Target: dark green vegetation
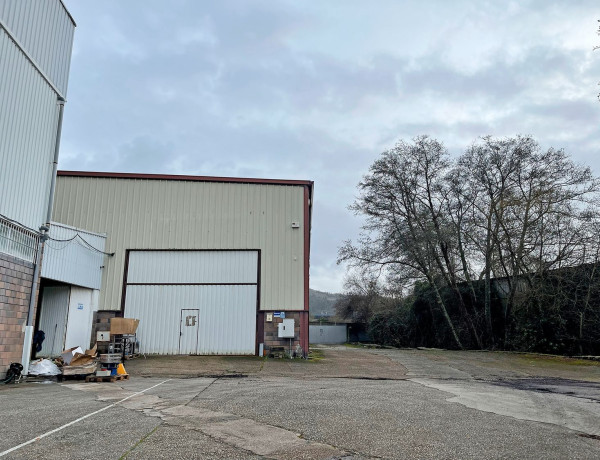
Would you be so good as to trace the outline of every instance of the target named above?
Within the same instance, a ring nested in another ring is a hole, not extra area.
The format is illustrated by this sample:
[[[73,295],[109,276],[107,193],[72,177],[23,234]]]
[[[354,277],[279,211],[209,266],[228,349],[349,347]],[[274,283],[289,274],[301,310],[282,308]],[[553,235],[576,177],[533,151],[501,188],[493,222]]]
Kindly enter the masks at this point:
[[[346,241],[339,251],[339,260],[349,264],[346,295],[336,306],[339,315],[368,325],[371,336],[378,343],[402,346],[516,350],[572,354],[600,354],[600,216],[598,210],[600,183],[587,168],[574,164],[563,150],[544,150],[531,138],[522,136],[504,139],[485,137],[475,142],[460,157],[452,159],[439,141],[423,136],[410,143],[401,142],[377,159],[359,185],[359,196],[351,209],[366,219],[361,236],[357,242]]]
[[[326,318],[335,316],[335,305],[341,296],[340,294],[326,292],[310,289],[309,294],[310,315],[314,318]]]

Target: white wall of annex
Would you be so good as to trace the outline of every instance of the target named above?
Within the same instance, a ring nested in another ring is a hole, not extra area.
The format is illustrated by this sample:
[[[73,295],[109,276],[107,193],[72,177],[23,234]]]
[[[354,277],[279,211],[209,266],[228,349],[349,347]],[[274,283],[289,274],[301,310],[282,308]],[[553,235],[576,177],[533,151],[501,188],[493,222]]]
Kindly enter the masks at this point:
[[[57,223],[52,221],[49,234],[52,239],[46,241],[42,263],[41,277],[83,287],[99,290],[101,286],[102,273],[105,257],[100,251],[104,251],[106,236],[94,233]]]

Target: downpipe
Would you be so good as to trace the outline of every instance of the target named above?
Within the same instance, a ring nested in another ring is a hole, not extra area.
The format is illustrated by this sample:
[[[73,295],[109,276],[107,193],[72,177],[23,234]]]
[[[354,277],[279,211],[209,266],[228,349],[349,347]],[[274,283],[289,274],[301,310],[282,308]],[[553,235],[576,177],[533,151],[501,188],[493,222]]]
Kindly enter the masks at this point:
[[[48,239],[52,214],[56,183],[57,170],[61,136],[65,99],[59,96],[57,102],[59,109],[57,128],[54,151],[53,165],[46,217],[46,223],[39,228],[40,235],[34,263],[34,271],[26,325],[24,329],[24,339],[21,363],[23,367],[21,375],[28,375],[32,347],[33,333],[34,327],[33,322],[36,304],[38,282],[44,247],[44,242]]]

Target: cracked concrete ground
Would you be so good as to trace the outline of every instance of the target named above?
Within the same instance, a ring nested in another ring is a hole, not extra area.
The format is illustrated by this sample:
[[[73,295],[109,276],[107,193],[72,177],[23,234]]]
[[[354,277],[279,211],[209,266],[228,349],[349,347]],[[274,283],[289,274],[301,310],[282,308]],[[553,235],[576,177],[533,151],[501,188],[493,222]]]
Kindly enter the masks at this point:
[[[233,360],[197,357],[177,358],[172,373],[181,377],[182,369],[187,369],[186,378],[169,377],[164,359],[135,362],[137,376],[161,365],[160,377],[136,377],[117,383],[24,384],[0,388],[0,408],[4,419],[0,427],[0,454],[52,430],[59,430],[6,454],[4,458],[143,459],[211,458],[218,459],[274,458],[278,459],[459,458],[463,459],[508,458],[600,458],[600,365],[550,357],[493,353],[451,352],[436,350],[374,350],[333,347],[323,349],[323,359],[316,363],[240,359],[237,367],[231,365]],[[231,378],[231,374],[244,374],[243,378]],[[68,423],[89,416],[61,429]]]

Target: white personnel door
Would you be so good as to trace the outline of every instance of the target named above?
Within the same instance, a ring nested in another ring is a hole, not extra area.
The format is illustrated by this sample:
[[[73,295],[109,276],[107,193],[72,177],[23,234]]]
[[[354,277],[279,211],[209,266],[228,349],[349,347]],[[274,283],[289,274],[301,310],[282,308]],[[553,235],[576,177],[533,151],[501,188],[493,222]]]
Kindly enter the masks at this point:
[[[197,353],[198,345],[198,335],[199,325],[198,323],[199,309],[182,309],[181,312],[180,327],[180,331],[179,354],[188,354]]]

